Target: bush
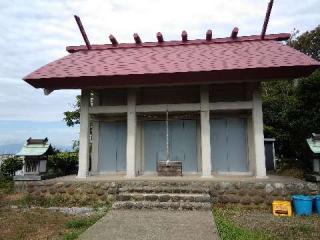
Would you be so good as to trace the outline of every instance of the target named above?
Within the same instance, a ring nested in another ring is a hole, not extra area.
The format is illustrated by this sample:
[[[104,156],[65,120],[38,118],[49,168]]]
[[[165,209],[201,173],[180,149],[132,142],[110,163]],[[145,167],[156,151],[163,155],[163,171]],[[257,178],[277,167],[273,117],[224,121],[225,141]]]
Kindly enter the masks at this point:
[[[76,174],[78,169],[78,154],[73,152],[61,152],[54,155],[50,156],[49,156],[47,164],[47,177],[55,177],[68,175],[72,174]]]
[[[23,161],[20,159],[16,157],[10,157],[12,158],[8,158],[3,161],[0,167],[0,170],[3,175],[9,177],[14,176],[16,171],[21,170],[23,166]]]
[[[11,177],[8,177],[4,176],[0,171],[0,199],[2,194],[8,194],[13,193],[13,182]]]

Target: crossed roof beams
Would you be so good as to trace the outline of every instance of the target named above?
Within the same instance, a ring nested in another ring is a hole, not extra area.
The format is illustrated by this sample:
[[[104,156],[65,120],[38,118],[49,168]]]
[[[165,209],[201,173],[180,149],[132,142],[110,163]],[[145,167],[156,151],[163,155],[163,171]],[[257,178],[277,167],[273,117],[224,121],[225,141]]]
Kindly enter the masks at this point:
[[[274,0],[269,1],[267,9],[260,37],[261,41],[266,39],[266,32],[271,13],[272,8]],[[86,49],[88,50],[92,50],[92,45],[91,45],[79,16],[75,15],[74,16],[76,21],[79,29],[86,45]],[[234,27],[231,33],[230,38],[234,40],[238,38],[239,27]],[[142,41],[140,37],[137,33],[133,33],[133,37],[136,45],[141,45]],[[109,38],[111,43],[113,47],[117,47],[119,44],[117,40],[113,35],[109,35]],[[287,40],[290,36],[288,33],[287,36],[275,36],[271,39],[269,34],[269,40]],[[181,39],[183,43],[189,42],[188,41],[188,35],[186,31],[184,30],[181,34]],[[158,44],[160,44],[164,43],[164,38],[161,32],[156,33]],[[206,41],[211,41],[212,39],[212,30],[209,29],[206,33]],[[69,52],[73,52],[78,50],[85,50],[83,49],[78,49],[76,50],[75,47],[67,47],[67,51]],[[255,37],[256,38],[250,40],[259,40],[254,36],[250,36],[251,38]]]

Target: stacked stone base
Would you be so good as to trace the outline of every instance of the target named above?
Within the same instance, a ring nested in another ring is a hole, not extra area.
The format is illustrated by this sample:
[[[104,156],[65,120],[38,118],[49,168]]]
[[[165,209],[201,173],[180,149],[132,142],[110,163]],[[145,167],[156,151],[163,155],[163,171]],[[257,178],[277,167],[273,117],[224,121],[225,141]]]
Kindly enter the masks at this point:
[[[152,187],[136,188],[134,187],[129,189],[127,188],[120,188],[119,193],[116,198],[117,201],[112,205],[113,209],[158,209],[181,210],[206,210],[211,209],[212,205],[212,200],[209,194],[209,188],[205,188],[201,187],[197,188],[190,188],[175,186],[170,187]]]
[[[113,203],[113,209],[119,209],[124,208],[149,209],[153,208],[160,209],[185,210],[192,210],[209,209],[211,205],[216,203],[261,206],[270,206],[273,200],[289,200],[293,194],[303,194],[314,195],[320,193],[320,188],[318,184],[300,181],[288,182],[254,181],[228,182],[224,181],[220,182],[216,181],[164,181],[162,180],[138,181],[121,180],[117,181],[91,181],[62,181],[58,179],[40,181],[23,181],[15,182],[15,191],[27,193],[35,197],[57,198],[62,198],[65,203],[76,206],[80,206],[95,204],[109,204]]]

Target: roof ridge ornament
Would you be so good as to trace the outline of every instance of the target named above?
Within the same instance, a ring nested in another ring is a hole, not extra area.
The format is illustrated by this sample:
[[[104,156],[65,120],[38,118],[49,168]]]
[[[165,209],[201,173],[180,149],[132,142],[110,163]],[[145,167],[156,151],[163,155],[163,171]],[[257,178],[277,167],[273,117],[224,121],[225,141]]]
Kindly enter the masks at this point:
[[[264,40],[266,33],[267,28],[269,21],[271,13],[272,8],[273,6],[273,2],[275,1],[271,0],[270,1],[268,4],[268,5],[264,21],[261,34],[261,39]]]
[[[183,42],[187,42],[188,40],[188,36],[186,31],[184,30],[183,29],[181,36]]]
[[[27,144],[29,145],[30,144],[46,144],[48,142],[48,138],[46,136],[44,139],[34,138],[29,137],[27,140]]]
[[[239,28],[238,27],[234,27],[231,34],[231,38],[233,39],[237,38],[238,32],[239,32]]]
[[[88,50],[91,50],[91,45],[86,33],[81,21],[80,17],[76,15],[74,15],[74,17],[77,23],[79,29],[82,35],[84,41],[86,45]]]
[[[138,33],[134,33],[133,36],[136,44],[138,44],[138,45],[142,44],[142,42],[140,36],[139,37]]]
[[[163,43],[164,41],[164,40],[163,36],[161,32],[158,32],[156,35],[158,42],[159,43]]]
[[[262,41],[261,35],[252,35],[248,36],[237,36],[236,40],[229,37],[219,38],[211,38],[206,36],[206,39],[200,39],[188,40],[185,42],[176,40],[170,41],[164,41],[159,44],[159,40],[155,42],[146,42],[138,44],[136,43],[118,43],[118,45],[106,44],[95,44],[91,45],[91,50],[98,50],[119,49],[124,48],[147,47],[171,46],[187,45],[208,44],[216,44],[237,42],[258,41]],[[290,39],[290,33],[280,33],[278,34],[271,34],[265,35],[263,41],[284,41]],[[66,49],[69,53],[72,53],[80,51],[87,50],[87,48],[84,44],[79,46],[67,46]]]
[[[207,41],[211,41],[212,39],[212,31],[210,28],[208,31],[207,29],[206,35],[206,39]]]
[[[113,46],[117,46],[118,44],[118,42],[115,37],[111,34],[109,36],[110,42],[111,42]]]
[[[269,1],[263,25],[262,30],[260,37],[261,40],[265,40],[266,32],[272,9],[274,0]],[[92,50],[92,47],[86,33],[82,23],[80,17],[76,15],[74,15],[76,22],[86,45],[87,50]],[[115,37],[112,34],[108,36],[114,48],[115,47],[119,45],[119,44]],[[231,34],[230,38],[234,39],[233,40],[237,38],[238,33],[239,29],[238,27],[234,27]],[[184,29],[181,34],[182,42],[184,43],[188,42],[188,35],[187,33]],[[136,45],[141,45],[142,43],[140,36],[136,33],[133,34],[133,35]],[[212,39],[212,30],[208,29],[206,33],[206,41],[211,41]],[[158,32],[156,36],[157,38],[158,43],[163,43],[164,41],[163,36],[161,32]],[[67,46],[67,51],[71,52],[78,51],[76,50],[70,50]]]

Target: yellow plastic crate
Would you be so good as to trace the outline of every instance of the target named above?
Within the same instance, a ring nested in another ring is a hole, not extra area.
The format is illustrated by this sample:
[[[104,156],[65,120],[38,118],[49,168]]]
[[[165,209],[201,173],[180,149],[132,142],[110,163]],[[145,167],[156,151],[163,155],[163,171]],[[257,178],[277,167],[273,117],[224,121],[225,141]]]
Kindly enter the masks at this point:
[[[292,206],[290,201],[282,201],[276,200],[272,202],[272,211],[274,216],[292,216]]]

